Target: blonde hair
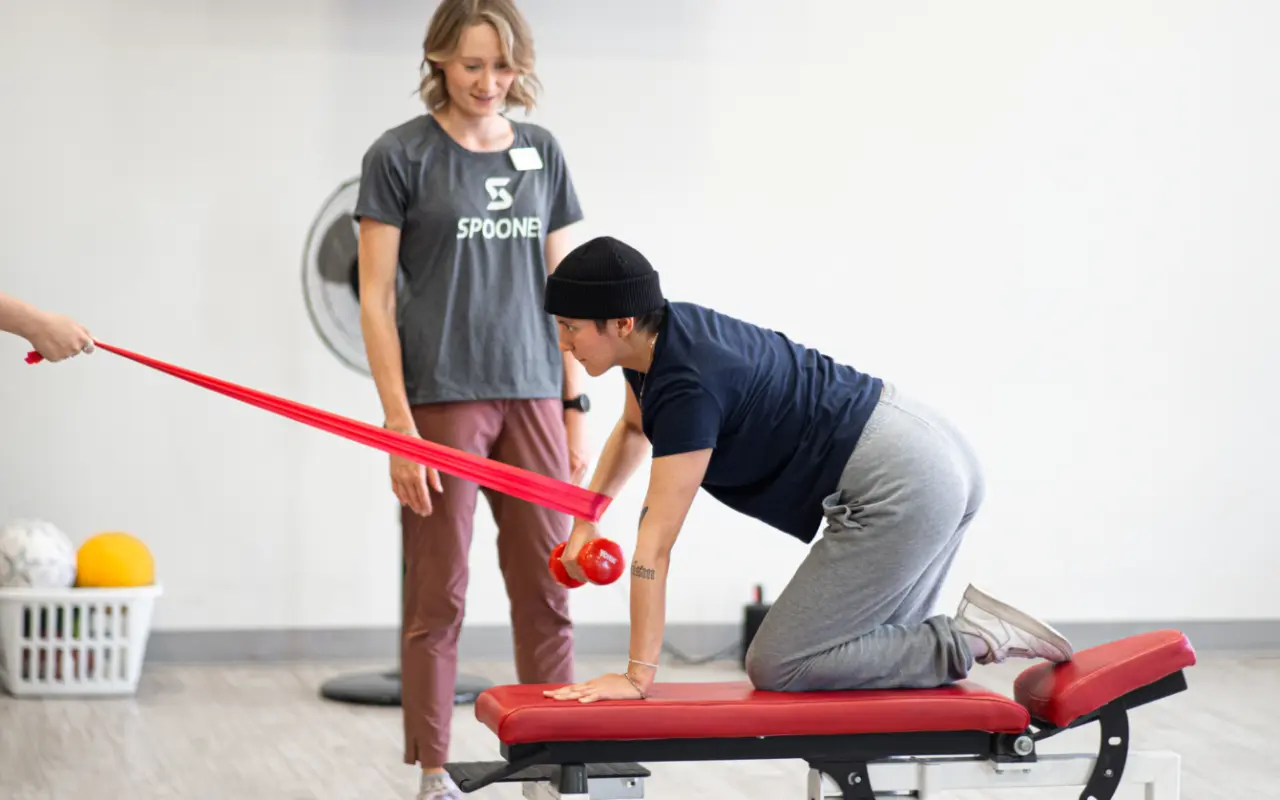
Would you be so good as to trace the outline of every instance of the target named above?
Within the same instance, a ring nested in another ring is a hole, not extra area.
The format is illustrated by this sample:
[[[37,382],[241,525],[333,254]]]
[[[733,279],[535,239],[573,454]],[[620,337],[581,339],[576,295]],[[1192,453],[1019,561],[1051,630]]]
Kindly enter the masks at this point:
[[[497,31],[503,56],[517,74],[506,97],[506,106],[522,106],[528,113],[534,109],[540,87],[535,70],[535,52],[530,28],[512,0],[444,0],[432,16],[423,44],[423,56],[418,94],[429,111],[437,110],[449,101],[443,71],[439,64],[452,58],[456,53],[463,31],[474,24],[487,23]]]

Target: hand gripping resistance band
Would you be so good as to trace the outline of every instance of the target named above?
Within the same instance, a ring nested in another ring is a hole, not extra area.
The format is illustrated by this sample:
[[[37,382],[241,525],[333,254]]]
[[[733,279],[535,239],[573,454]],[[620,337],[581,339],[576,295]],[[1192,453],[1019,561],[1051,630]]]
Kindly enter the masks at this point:
[[[224,395],[388,453],[397,455],[547,508],[592,521],[598,521],[611,502],[611,497],[557,479],[453,448],[398,433],[176,366],[95,340],[95,346]],[[30,351],[25,359],[28,364],[38,364],[44,358],[36,351]]]

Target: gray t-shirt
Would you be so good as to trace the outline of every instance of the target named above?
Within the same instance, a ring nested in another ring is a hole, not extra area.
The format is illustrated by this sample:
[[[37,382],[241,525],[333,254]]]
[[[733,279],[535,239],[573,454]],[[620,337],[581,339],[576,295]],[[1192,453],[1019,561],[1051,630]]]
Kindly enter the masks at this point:
[[[561,148],[551,133],[538,125],[510,120],[516,137],[511,150],[486,153],[467,150],[448,135],[434,117],[425,114],[384,132],[365,153],[355,214],[401,228],[399,266],[403,283],[398,298],[397,325],[401,341],[404,379],[410,405],[464,400],[561,397],[564,365],[554,320],[541,309],[546,278],[545,236],[583,216]]]

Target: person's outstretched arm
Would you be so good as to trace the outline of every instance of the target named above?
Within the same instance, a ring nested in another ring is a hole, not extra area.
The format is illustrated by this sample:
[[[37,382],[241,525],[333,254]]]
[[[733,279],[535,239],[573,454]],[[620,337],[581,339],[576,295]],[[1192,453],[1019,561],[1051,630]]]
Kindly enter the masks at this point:
[[[0,292],[0,330],[20,336],[28,341],[44,359],[54,362],[74,356],[80,353],[93,351],[93,338],[85,327],[70,317],[41,309],[31,304]]]
[[[605,444],[588,487],[592,491],[611,497],[618,494],[649,453],[650,444],[642,429],[641,412],[635,395],[628,382],[626,386],[623,413]],[[577,580],[587,580],[576,561],[577,555],[587,542],[600,536],[595,522],[580,519],[575,522],[562,557],[566,571]]]
[[[667,582],[672,550],[707,472],[721,429],[723,416],[716,398],[695,384],[687,382],[683,386],[668,385],[656,403],[653,427],[653,456],[649,482],[631,564],[630,605],[630,650],[625,671],[543,692],[554,699],[588,701],[645,696],[656,678],[665,627]],[[615,467],[598,481],[598,486],[621,487],[610,479],[623,471]],[[608,459],[602,457],[602,471]]]
[[[591,680],[544,691],[544,695],[556,699],[584,702],[645,696],[655,682],[665,627],[667,582],[671,552],[706,473],[713,449],[707,448],[658,457],[653,460],[649,488],[642,513],[637,541],[631,565],[630,618],[630,650],[627,664],[621,673],[606,674]]]
[[[706,473],[713,449],[705,449],[656,458],[652,462],[649,488],[641,515],[638,535],[631,570],[630,612],[631,634],[628,673],[642,691],[647,691],[655,678],[662,648],[665,622],[667,580],[671,552]]]

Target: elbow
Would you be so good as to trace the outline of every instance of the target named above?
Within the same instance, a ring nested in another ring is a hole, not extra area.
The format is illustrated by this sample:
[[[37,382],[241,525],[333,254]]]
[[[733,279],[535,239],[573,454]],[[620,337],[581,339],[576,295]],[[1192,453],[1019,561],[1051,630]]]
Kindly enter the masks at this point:
[[[637,563],[655,570],[660,574],[665,575],[669,567],[675,536],[653,537],[654,541],[649,541],[638,543],[634,558]]]
[[[391,317],[395,306],[395,294],[394,285],[373,284],[361,286],[360,295],[360,315],[364,320],[374,322],[380,322]]]
[[[623,415],[620,420],[620,428],[623,433],[630,440],[647,440],[642,427],[641,420],[634,418],[629,415]]]

